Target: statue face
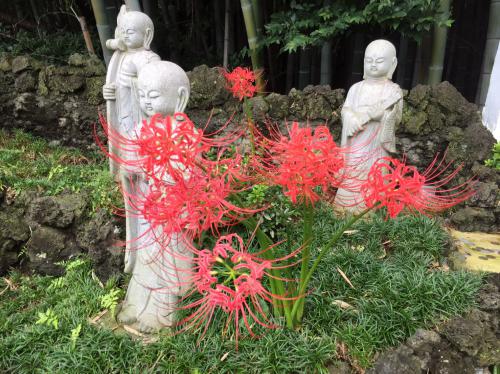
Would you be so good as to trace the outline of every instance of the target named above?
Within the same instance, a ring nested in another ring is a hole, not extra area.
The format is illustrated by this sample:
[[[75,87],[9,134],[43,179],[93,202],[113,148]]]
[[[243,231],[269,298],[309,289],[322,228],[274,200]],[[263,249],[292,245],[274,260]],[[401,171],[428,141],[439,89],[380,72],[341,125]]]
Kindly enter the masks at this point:
[[[124,25],[121,29],[121,33],[124,43],[128,48],[133,49],[141,48],[144,44],[145,36],[145,30],[143,30],[132,23],[128,21],[128,23]]]
[[[139,104],[143,112],[149,117],[157,113],[165,115],[170,115],[174,113],[176,104],[177,97],[169,94],[156,82],[142,82],[138,81],[138,86]]]
[[[387,77],[393,66],[395,57],[388,49],[384,48],[377,48],[377,45],[373,45],[368,47],[365,52],[364,64],[364,68],[365,76],[371,78],[380,78]]]

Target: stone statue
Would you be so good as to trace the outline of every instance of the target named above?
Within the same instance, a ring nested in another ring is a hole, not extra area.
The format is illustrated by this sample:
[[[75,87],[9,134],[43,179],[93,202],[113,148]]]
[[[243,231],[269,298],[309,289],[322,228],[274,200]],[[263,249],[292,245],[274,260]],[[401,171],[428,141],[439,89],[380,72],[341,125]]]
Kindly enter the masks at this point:
[[[163,327],[172,325],[178,297],[189,287],[188,281],[191,264],[191,253],[187,247],[185,239],[179,234],[165,238],[159,230],[152,231],[147,221],[140,217],[138,236],[135,250],[127,251],[126,260],[126,271],[132,274],[123,306],[118,316],[119,321],[126,324],[137,323],[139,331],[148,332],[156,331]],[[153,114],[171,115],[184,111],[189,98],[190,86],[189,80],[184,70],[174,63],[163,61],[155,61],[146,65],[138,72],[137,89],[141,111],[141,119],[148,120]],[[147,182],[145,174],[137,174],[134,184],[139,193],[147,193]]]
[[[370,43],[365,50],[364,63],[364,80],[353,85],[349,90],[341,113],[342,119],[342,125],[341,146],[347,147],[346,165],[352,178],[348,181],[346,187],[338,189],[335,201],[336,205],[343,207],[352,212],[357,212],[365,208],[359,193],[360,183],[366,180],[370,168],[377,159],[388,156],[396,151],[395,146],[395,129],[402,117],[403,99],[402,91],[399,86],[391,81],[392,76],[397,66],[396,50],[393,44],[386,40],[379,39]]]
[[[139,119],[140,112],[132,84],[142,66],[152,61],[159,61],[160,57],[149,49],[153,38],[154,26],[152,21],[146,14],[135,11],[127,11],[124,4],[120,10],[117,20],[117,27],[115,31],[115,39],[108,40],[106,44],[109,49],[115,50],[108,67],[106,79],[106,83],[103,88],[103,96],[107,103],[107,124],[124,137],[132,136]],[[117,163],[110,157],[110,170],[116,180],[120,179]],[[122,156],[111,138],[109,142],[109,150],[111,154]]]

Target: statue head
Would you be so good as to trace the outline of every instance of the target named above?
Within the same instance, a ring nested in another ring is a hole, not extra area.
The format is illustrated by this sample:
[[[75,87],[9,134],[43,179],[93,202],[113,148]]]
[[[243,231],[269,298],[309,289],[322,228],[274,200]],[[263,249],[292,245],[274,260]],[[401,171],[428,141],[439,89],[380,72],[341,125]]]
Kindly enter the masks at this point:
[[[120,38],[128,49],[138,49],[142,47],[149,51],[154,33],[154,25],[150,17],[144,13],[136,11],[126,11],[124,6],[122,6],[118,19],[118,28]]]
[[[154,61],[145,65],[139,72],[137,82],[137,88],[141,110],[149,117],[156,113],[167,115],[171,115],[175,113],[184,111],[188,101],[190,92],[190,83],[186,73],[181,67],[171,62],[165,61]]]
[[[364,62],[364,79],[382,79],[384,78],[391,79],[397,65],[396,49],[392,43],[383,39],[379,39],[371,42],[367,47],[365,51]]]

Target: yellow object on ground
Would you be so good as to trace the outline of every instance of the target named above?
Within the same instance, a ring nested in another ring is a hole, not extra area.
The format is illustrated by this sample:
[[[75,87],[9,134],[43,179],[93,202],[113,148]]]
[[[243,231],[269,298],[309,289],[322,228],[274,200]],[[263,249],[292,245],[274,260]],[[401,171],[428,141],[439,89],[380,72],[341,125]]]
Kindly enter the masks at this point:
[[[449,229],[450,236],[455,244],[456,251],[450,257],[455,267],[473,270],[500,273],[500,234],[490,234],[479,232],[461,232],[453,229]]]

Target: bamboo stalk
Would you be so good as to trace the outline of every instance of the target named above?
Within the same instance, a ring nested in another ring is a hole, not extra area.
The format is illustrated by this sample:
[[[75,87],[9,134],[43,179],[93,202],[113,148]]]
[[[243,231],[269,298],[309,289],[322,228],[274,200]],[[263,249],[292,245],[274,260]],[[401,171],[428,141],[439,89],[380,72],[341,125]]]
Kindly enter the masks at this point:
[[[141,12],[141,6],[139,0],[125,0],[125,3],[128,11],[137,11]]]
[[[103,55],[106,65],[108,65],[111,57],[111,52],[107,49],[106,45],[106,41],[112,38],[113,33],[107,20],[105,7],[104,0],[91,0],[91,2],[95,18]]]
[[[446,46],[447,36],[447,26],[440,26],[434,25],[434,32],[432,52],[431,63],[429,67],[429,73],[428,84],[431,85],[440,83],[442,78],[443,69]],[[451,0],[440,0],[440,11],[449,14],[450,8],[450,4]]]
[[[229,30],[231,7],[231,1],[229,0],[225,0],[225,10],[224,31],[224,37],[223,58],[223,66],[226,70],[228,68],[229,46]]]
[[[256,70],[260,69],[262,66],[260,63],[260,61],[257,48],[258,44],[258,37],[256,27],[254,20],[254,16],[252,6],[250,0],[240,0],[246,29],[248,42],[253,69]]]

